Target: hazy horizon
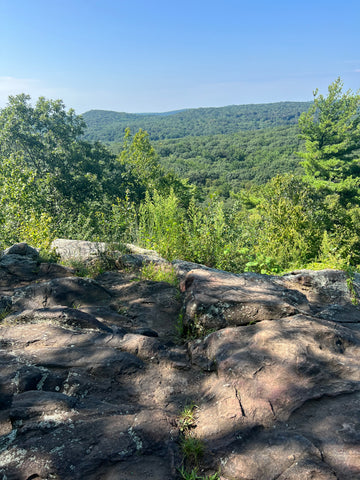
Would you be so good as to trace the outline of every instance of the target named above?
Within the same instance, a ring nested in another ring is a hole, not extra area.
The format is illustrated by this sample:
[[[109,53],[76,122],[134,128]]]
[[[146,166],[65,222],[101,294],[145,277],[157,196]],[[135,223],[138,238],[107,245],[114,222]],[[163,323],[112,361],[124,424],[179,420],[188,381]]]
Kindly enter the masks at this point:
[[[91,109],[81,113],[82,114],[87,113],[93,111],[101,111],[117,113],[123,114],[138,115],[156,115],[169,114],[176,113],[189,110],[194,110],[212,108],[223,108],[235,106],[256,105],[268,105],[282,103],[307,103],[312,100],[297,101],[287,100],[283,100],[285,101],[271,102],[254,103],[238,104],[232,104],[217,106],[204,106],[185,108],[175,110],[154,112],[133,112],[121,111],[106,109]]]

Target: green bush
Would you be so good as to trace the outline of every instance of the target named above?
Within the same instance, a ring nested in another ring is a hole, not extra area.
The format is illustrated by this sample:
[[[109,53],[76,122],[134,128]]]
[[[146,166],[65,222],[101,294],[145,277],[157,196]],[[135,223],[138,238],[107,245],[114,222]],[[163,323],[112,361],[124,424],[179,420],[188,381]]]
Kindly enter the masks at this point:
[[[180,202],[172,189],[168,196],[162,196],[155,190],[152,195],[147,191],[145,201],[139,206],[139,220],[138,241],[143,247],[154,249],[161,255],[170,260],[177,258],[181,258],[184,244],[185,242],[183,225],[185,216],[185,212],[180,205]]]

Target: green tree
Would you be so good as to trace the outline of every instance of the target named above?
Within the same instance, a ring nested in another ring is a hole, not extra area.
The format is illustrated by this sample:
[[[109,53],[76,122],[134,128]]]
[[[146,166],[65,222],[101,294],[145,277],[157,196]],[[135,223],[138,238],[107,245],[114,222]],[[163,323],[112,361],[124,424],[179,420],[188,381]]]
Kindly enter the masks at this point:
[[[298,177],[289,175],[279,175],[275,177],[263,187],[258,189],[257,198],[249,199],[248,203],[250,208],[247,221],[249,225],[248,230],[252,232],[253,237],[250,241],[253,252],[256,256],[256,262],[272,261],[283,269],[300,267],[313,260],[317,257],[321,243],[325,219],[322,204],[321,197],[312,185]]]
[[[21,94],[10,98],[7,106],[0,110],[0,235],[0,241],[5,244],[33,237],[35,242],[45,244],[45,238],[37,238],[36,231],[42,229],[49,234],[73,238],[116,241],[127,230],[129,225],[136,225],[135,207],[145,196],[145,192],[157,189],[164,195],[170,195],[172,186],[180,198],[191,195],[191,187],[170,172],[166,174],[158,163],[157,155],[149,140],[147,133],[141,130],[132,138],[130,130],[126,131],[123,149],[119,159],[99,142],[92,143],[84,140],[83,136],[85,125],[83,119],[71,109],[66,111],[62,100],[47,100],[41,96],[33,106],[29,95]],[[131,221],[128,216],[131,205]]]
[[[124,195],[126,188],[124,184],[124,168],[116,161],[116,157],[103,145],[99,143],[90,143],[83,140],[82,136],[85,126],[83,119],[72,110],[66,111],[63,102],[59,100],[50,100],[40,97],[34,107],[30,102],[30,96],[23,94],[12,97],[10,95],[8,105],[0,111],[0,161],[7,161],[18,162],[19,158],[30,169],[35,181],[48,186],[46,202],[40,207],[52,215],[56,215],[67,210],[73,213],[82,211],[88,207],[91,202],[102,204],[109,199]]]
[[[6,243],[15,240],[19,241],[24,234],[26,222],[31,223],[33,232],[41,223],[47,227],[52,221],[52,226],[57,235],[70,236],[74,238],[83,237],[89,239],[100,232],[103,226],[103,218],[112,214],[112,204],[119,198],[124,198],[131,174],[125,175],[125,169],[105,146],[98,142],[92,143],[83,140],[84,122],[73,110],[66,111],[62,100],[47,100],[42,97],[32,106],[29,95],[22,94],[10,98],[7,106],[0,110],[0,202],[2,209],[0,219],[2,226],[2,241]]]
[[[305,151],[300,153],[308,180],[314,185],[322,197],[322,206],[326,220],[324,230],[327,245],[331,245],[332,254],[340,260],[355,265],[360,262],[360,228],[359,224],[360,212],[360,96],[359,92],[354,93],[350,90],[343,92],[343,82],[339,78],[328,87],[328,96],[319,95],[317,89],[314,93],[314,103],[307,112],[300,115],[299,124],[302,137],[305,141]]]
[[[127,182],[131,184],[132,198],[136,200],[143,199],[146,191],[151,193],[155,190],[161,195],[167,195],[172,196],[171,192],[175,193],[179,200],[180,204],[187,207],[191,198],[195,193],[195,187],[188,184],[187,180],[180,179],[176,174],[170,170],[167,171],[160,165],[158,155],[151,143],[147,132],[141,129],[133,136],[131,133],[130,128],[126,128],[125,133],[122,150],[118,158],[121,165],[123,165],[128,175]]]
[[[308,111],[300,116],[299,121],[301,136],[305,141],[305,151],[298,154],[304,159],[302,163],[306,173],[319,187],[332,192],[338,192],[344,201],[358,194],[360,167],[359,153],[360,143],[360,118],[359,114],[360,100],[360,95],[349,90],[343,94],[343,82],[339,78],[329,86],[327,96],[319,95],[318,90],[314,91],[314,102]]]
[[[19,153],[23,155],[28,165],[43,173],[52,171],[54,168],[61,167],[67,162],[68,153],[71,149],[74,141],[78,140],[83,133],[85,124],[81,117],[75,115],[74,110],[65,111],[65,107],[61,100],[47,100],[43,97],[39,98],[34,108],[30,102],[30,95],[21,94],[16,96],[10,96],[7,106],[0,112],[0,152],[2,157],[7,157],[12,153]]]
[[[47,247],[52,238],[52,218],[45,210],[47,199],[49,195],[49,186],[46,177],[42,178],[38,178],[35,173],[26,163],[20,154],[17,156],[12,154],[9,159],[2,159],[0,165],[0,246],[4,247],[16,242],[27,241],[36,246],[41,247]]]
[[[131,170],[135,177],[137,177],[140,182],[149,189],[155,187],[154,183],[159,174],[159,165],[156,152],[150,142],[148,133],[140,129],[133,137],[129,128],[126,127],[122,152],[120,154],[120,160],[127,168]]]

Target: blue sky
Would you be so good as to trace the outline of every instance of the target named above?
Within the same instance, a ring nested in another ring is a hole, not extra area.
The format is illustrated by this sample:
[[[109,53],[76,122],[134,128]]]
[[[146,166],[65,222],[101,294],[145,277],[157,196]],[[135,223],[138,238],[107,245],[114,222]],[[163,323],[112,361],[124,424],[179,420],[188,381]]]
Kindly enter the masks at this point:
[[[68,108],[74,108],[78,114],[91,109],[101,109],[131,112],[160,112],[184,108],[238,104],[311,100],[315,87],[325,94],[328,85],[339,76],[343,79],[345,89],[359,90],[360,86],[360,0],[345,0],[341,2],[330,0],[254,0],[250,1],[238,0],[180,0],[0,0],[0,108],[6,104],[8,95],[24,92],[30,94],[34,100],[39,96],[62,99]]]

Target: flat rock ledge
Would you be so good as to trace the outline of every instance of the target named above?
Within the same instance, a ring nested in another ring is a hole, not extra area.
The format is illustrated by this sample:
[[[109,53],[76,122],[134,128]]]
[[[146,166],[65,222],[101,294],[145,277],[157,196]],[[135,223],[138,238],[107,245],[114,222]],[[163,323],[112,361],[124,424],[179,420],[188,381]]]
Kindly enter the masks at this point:
[[[127,265],[135,269],[147,262],[167,262],[154,252],[133,249],[119,255],[112,271],[105,272],[94,279],[76,277],[73,270],[62,265],[42,263],[37,251],[26,244],[18,244],[3,252],[0,263],[0,479],[5,480],[116,480],[181,480],[180,468],[197,468],[201,478],[218,473],[219,480],[360,480],[360,276],[334,270],[296,271],[280,277],[247,273],[236,275],[181,261],[172,262],[180,282],[180,290],[165,282],[135,281]],[[190,434],[204,444],[205,452],[195,465],[182,452],[180,412],[189,404],[194,405],[194,419]],[[78,251],[84,261],[99,253],[99,244],[62,240],[65,256]],[[187,337],[179,338],[181,328]]]

